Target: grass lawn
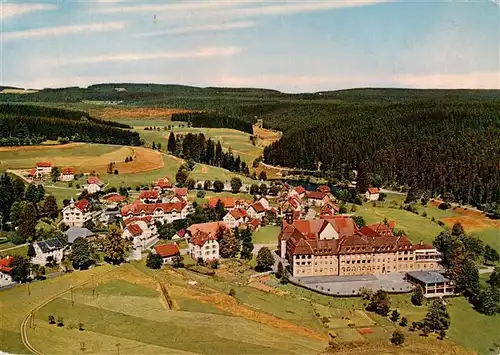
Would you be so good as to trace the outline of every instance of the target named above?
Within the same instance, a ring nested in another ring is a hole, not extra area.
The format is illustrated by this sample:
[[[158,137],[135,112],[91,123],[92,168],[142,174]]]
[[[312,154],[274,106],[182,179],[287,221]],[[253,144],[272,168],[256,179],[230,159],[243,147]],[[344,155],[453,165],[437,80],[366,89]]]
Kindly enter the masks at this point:
[[[65,199],[69,199],[73,198],[75,200],[77,199],[77,195],[83,190],[79,189],[66,187],[58,187],[44,186],[46,193],[51,195],[55,197],[57,201],[59,209],[63,207],[63,200]]]
[[[18,247],[13,249],[7,250],[0,250],[0,257],[4,257],[8,255],[12,256],[16,255],[23,256],[27,256],[28,246],[20,246]],[[11,244],[11,246],[15,246],[14,245],[10,243],[5,243],[7,244]],[[6,244],[2,244],[3,247]]]
[[[278,236],[281,230],[281,228],[277,226],[270,226],[270,225],[261,228],[257,231],[253,233],[252,240],[254,244],[277,244],[278,238]]]
[[[486,228],[488,229],[483,229],[474,231],[470,233],[472,235],[477,237],[482,240],[487,244],[494,248],[498,251],[500,251],[500,230],[496,228]]]

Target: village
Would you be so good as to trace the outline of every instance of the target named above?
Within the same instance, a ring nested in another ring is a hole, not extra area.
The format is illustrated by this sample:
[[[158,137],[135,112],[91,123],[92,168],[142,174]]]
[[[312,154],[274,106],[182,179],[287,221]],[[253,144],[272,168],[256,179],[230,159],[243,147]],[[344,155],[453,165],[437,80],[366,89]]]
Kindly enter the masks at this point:
[[[108,189],[98,176],[87,175],[79,196],[65,202],[60,214],[59,228],[64,231],[66,242],[58,239],[36,240],[30,246],[30,262],[41,267],[63,265],[62,270],[68,267],[64,261],[72,257],[72,246],[84,240],[96,249],[102,251],[107,229],[111,226],[117,226],[121,238],[128,242],[124,258],[128,260],[157,259],[163,264],[179,265],[186,256],[199,264],[216,268],[219,260],[245,253],[250,257],[261,254],[261,248],[272,254],[271,261],[257,271],[270,273],[283,269],[289,281],[314,291],[330,295],[354,296],[365,289],[393,292],[410,292],[417,286],[422,287],[426,298],[454,295],[453,282],[443,276],[443,269],[440,265],[441,255],[432,245],[412,242],[403,234],[395,231],[395,221],[385,221],[359,226],[356,217],[348,213],[327,185],[319,185],[315,191],[308,191],[302,186],[291,186],[286,183],[273,185],[273,195],[254,191],[253,200],[226,196],[211,196],[202,206],[188,196],[189,190],[185,187],[177,187],[166,177],[152,183],[151,188],[134,192],[125,190]],[[59,181],[70,182],[76,177],[72,168],[54,168],[50,162],[39,162],[26,175],[27,180],[39,185],[56,170]],[[253,233],[269,225],[280,229],[269,243],[254,245],[251,240],[236,240],[247,230]],[[8,256],[0,261],[1,287],[13,285],[11,261],[12,257]],[[251,186],[225,182],[223,190],[238,193],[252,190]],[[379,188],[368,188],[363,197],[366,202],[378,201],[380,196]],[[236,242],[232,252],[221,251],[232,237]],[[212,182],[196,181],[196,187],[211,186]],[[209,221],[196,223],[199,218]]]

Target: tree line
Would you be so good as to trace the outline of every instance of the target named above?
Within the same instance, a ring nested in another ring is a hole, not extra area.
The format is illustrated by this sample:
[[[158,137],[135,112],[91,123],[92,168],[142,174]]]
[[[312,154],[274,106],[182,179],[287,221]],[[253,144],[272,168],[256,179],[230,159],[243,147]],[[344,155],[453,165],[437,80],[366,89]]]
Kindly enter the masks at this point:
[[[253,132],[252,122],[240,118],[235,116],[229,116],[214,112],[206,111],[201,112],[179,113],[172,114],[172,121],[181,121],[189,123],[194,127],[221,128],[231,128],[252,134]]]
[[[346,171],[363,168],[367,175],[377,175],[385,185],[395,184],[411,186],[435,194],[452,196],[453,200],[476,205],[500,201],[500,123],[497,117],[500,113],[500,107],[496,104],[424,102],[414,102],[407,104],[371,105],[331,105],[323,109],[323,114],[311,120],[298,124],[284,133],[283,139],[264,149],[264,161],[270,164],[312,170],[332,171],[342,178]]]

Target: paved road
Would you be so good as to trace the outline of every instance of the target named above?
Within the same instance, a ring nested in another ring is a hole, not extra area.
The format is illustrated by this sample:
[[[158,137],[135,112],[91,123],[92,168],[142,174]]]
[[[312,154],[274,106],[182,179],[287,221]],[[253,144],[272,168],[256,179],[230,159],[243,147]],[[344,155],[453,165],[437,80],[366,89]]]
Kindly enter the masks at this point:
[[[4,249],[0,249],[0,252],[2,252],[14,249],[28,245],[30,243],[26,243],[22,244],[11,247]]]

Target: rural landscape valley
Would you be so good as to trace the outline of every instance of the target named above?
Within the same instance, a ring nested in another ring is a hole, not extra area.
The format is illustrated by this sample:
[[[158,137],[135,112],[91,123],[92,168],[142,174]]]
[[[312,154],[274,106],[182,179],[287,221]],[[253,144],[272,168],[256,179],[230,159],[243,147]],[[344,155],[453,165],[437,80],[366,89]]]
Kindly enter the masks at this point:
[[[498,1],[315,0],[307,1],[200,0],[192,1],[77,0],[8,2],[0,3],[0,354],[54,355],[203,354],[216,355],[306,354],[317,355],[500,355],[500,75],[498,41],[500,22]]]

